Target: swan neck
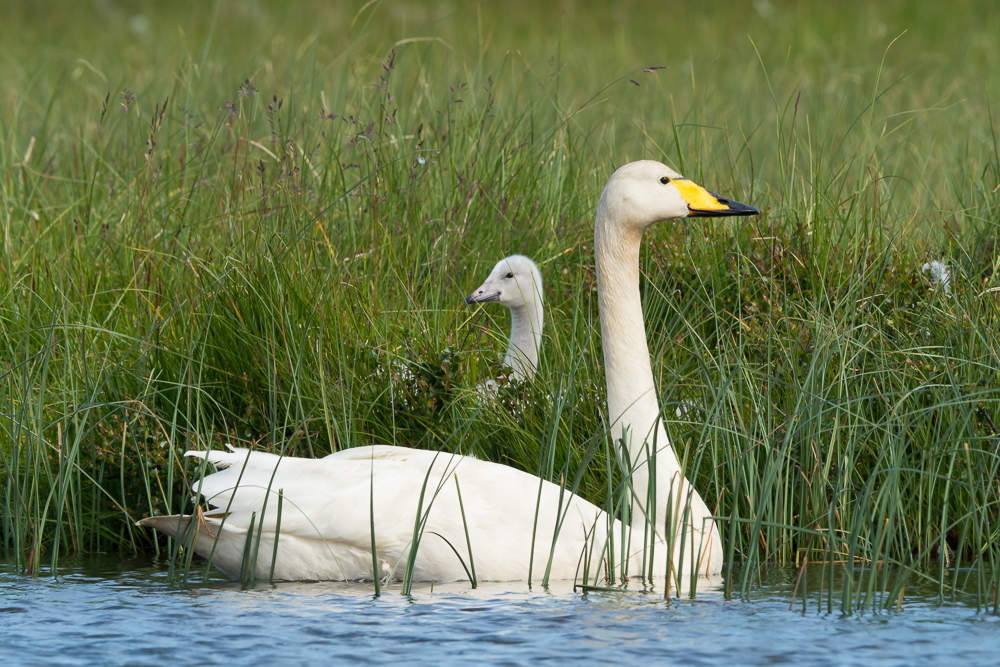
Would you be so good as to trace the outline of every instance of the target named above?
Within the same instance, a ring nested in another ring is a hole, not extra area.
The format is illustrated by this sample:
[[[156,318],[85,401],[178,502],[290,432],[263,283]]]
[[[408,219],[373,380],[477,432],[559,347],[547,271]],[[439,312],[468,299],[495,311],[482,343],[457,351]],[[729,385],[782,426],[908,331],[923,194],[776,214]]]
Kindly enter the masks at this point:
[[[528,305],[511,308],[512,323],[508,349],[504,359],[504,365],[512,369],[512,376],[518,380],[524,380],[533,377],[538,365],[538,351],[540,346],[543,323],[543,311],[540,300],[536,298]]]
[[[650,361],[639,288],[639,254],[642,232],[616,218],[614,209],[602,199],[599,205],[595,227],[595,247],[599,310],[607,387],[608,417],[611,422],[611,435],[617,442],[625,432],[628,458],[632,466],[633,526],[643,523],[649,491],[649,460],[655,444],[656,464],[656,522],[663,522],[672,484],[675,493],[679,491],[683,478],[659,415],[659,404]]]

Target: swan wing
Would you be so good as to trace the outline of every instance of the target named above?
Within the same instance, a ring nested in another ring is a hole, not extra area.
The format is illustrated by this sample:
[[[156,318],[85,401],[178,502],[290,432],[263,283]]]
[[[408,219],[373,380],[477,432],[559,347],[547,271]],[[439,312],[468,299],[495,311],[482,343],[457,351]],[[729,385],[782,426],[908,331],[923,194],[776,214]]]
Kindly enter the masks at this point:
[[[420,541],[413,564],[416,579],[444,581],[467,578],[473,561],[480,578],[492,580],[526,579],[530,568],[540,576],[548,567],[555,578],[575,578],[584,562],[599,561],[584,555],[598,551],[611,522],[597,507],[566,490],[522,471],[464,456],[381,445],[340,451],[323,459],[302,459],[240,449],[190,453],[222,468],[192,486],[216,509],[205,516],[220,523],[223,517],[235,540],[244,539],[251,525],[264,536],[263,543],[273,550],[275,532],[281,549],[277,561],[296,565],[296,572],[312,567],[310,576],[282,576],[278,578],[371,578],[372,569],[371,542],[374,527],[377,557],[385,572],[400,574],[411,553],[415,534]],[[283,500],[279,529],[277,508],[279,490]],[[371,522],[371,507],[377,520]]]

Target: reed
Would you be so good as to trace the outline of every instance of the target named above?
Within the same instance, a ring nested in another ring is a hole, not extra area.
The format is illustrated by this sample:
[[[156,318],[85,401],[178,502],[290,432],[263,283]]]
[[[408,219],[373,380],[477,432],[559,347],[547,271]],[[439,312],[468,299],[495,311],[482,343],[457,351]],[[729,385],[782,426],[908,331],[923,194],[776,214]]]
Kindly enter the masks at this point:
[[[513,11],[489,4],[442,13],[433,6],[263,4],[261,16],[221,1],[210,8],[153,7],[148,35],[127,16],[16,7],[0,32],[7,67],[0,68],[0,485],[0,539],[5,556],[26,571],[71,552],[164,548],[132,523],[143,515],[192,511],[188,489],[199,472],[181,453],[231,442],[294,456],[319,456],[344,447],[379,442],[475,454],[562,483],[620,516],[629,473],[607,434],[592,252],[593,206],[614,166],[641,157],[662,158],[708,187],[760,207],[763,216],[745,223],[666,222],[650,231],[642,255],[644,307],[667,429],[690,478],[719,518],[730,564],[729,588],[745,596],[763,563],[808,564],[826,571],[826,607],[848,610],[896,605],[906,581],[934,563],[941,595],[972,582],[983,605],[997,611],[1000,387],[1000,290],[997,255],[1000,158],[994,103],[997,17],[984,2],[972,28],[945,7],[766,7],[726,8],[727,22],[702,5],[672,7],[670,32],[635,9],[560,10],[527,3]],[[473,398],[475,384],[498,371],[506,324],[486,309],[466,310],[460,299],[496,260],[515,251],[537,259],[545,276],[548,320],[538,376],[526,385],[508,387],[488,407]],[[933,260],[947,260],[948,286],[921,269]],[[558,41],[540,26],[567,24]],[[94,44],[96,29],[121,38]]]

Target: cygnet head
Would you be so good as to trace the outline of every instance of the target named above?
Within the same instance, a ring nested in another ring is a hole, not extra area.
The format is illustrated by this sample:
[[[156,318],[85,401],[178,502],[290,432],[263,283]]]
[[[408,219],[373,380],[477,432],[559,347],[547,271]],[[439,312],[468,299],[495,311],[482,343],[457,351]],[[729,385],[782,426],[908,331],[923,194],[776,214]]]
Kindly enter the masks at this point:
[[[742,216],[760,214],[757,209],[715,194],[679,174],[668,166],[654,160],[641,160],[621,166],[609,180],[601,196],[598,219],[612,221],[629,232],[641,234],[650,225],[663,220],[686,217]]]
[[[533,261],[523,255],[513,255],[498,261],[486,281],[465,299],[466,304],[489,302],[496,302],[512,309],[524,307],[535,301],[542,303],[541,279],[540,272]]]

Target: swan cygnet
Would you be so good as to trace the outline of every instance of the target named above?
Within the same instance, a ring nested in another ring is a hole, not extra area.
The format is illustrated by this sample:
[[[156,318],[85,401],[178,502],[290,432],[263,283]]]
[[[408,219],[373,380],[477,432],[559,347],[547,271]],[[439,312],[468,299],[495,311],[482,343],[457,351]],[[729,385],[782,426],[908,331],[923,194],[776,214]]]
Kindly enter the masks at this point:
[[[345,449],[321,459],[296,458],[246,450],[186,452],[221,468],[191,486],[215,509],[193,515],[155,516],[137,522],[187,542],[228,575],[289,580],[346,580],[399,579],[409,565],[413,581],[445,582],[469,579],[468,565],[473,563],[479,581],[523,581],[532,578],[601,582],[609,571],[631,577],[709,575],[720,573],[724,555],[719,533],[704,500],[684,478],[663,427],[649,356],[639,290],[639,249],[644,230],[656,222],[680,217],[754,215],[758,210],[713,194],[655,160],[624,164],[611,176],[598,202],[595,229],[597,284],[611,433],[631,462],[629,522],[623,523],[562,486],[506,466],[455,454],[381,445]]]
[[[484,303],[498,303],[507,307],[511,314],[511,329],[507,352],[503,361],[504,366],[510,368],[512,378],[521,381],[532,378],[537,370],[543,323],[542,279],[537,266],[531,259],[521,255],[511,255],[497,263],[484,283],[465,299],[465,304]]]

